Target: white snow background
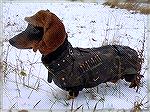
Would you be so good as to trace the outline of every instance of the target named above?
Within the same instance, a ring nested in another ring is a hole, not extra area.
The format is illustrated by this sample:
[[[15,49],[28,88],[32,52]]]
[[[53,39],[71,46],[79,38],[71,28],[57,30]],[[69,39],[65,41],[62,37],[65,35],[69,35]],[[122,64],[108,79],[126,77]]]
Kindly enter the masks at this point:
[[[3,50],[3,72],[4,76],[3,83],[3,109],[39,109],[54,110],[61,109],[66,110],[75,109],[79,108],[80,110],[85,109],[91,110],[108,109],[133,109],[135,102],[143,103],[142,109],[147,109],[147,100],[148,102],[147,94],[148,94],[146,70],[146,45],[144,55],[145,62],[142,69],[141,74],[144,74],[144,78],[142,79],[141,86],[137,93],[135,89],[128,87],[130,83],[128,83],[123,80],[118,81],[116,84],[110,83],[101,84],[97,87],[89,89],[85,89],[79,93],[78,97],[73,100],[72,99],[68,100],[67,97],[68,92],[64,91],[59,88],[53,83],[47,83],[47,70],[41,62],[41,54],[38,52],[35,53],[31,50],[20,50],[13,47],[9,44],[8,40],[25,29],[27,27],[27,23],[23,20],[26,16],[30,16],[34,14],[40,10],[44,10],[48,9],[52,12],[56,14],[63,22],[65,26],[67,32],[69,36],[69,40],[74,47],[99,47],[103,45],[110,44],[117,44],[126,45],[136,50],[142,50],[142,42],[144,37],[147,38],[147,16],[140,14],[134,14],[124,9],[113,9],[106,6],[105,7],[99,3],[67,3],[63,2],[59,3],[14,3],[12,2],[8,3],[3,3],[3,31],[4,35]]]

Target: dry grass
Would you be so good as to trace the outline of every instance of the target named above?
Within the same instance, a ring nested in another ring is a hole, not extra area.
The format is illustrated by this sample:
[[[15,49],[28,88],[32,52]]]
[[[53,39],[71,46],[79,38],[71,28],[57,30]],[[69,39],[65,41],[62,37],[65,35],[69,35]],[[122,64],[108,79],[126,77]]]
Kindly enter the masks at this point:
[[[20,112],[28,112],[28,110],[19,110],[21,111],[17,111]]]
[[[136,13],[146,14],[146,15],[150,14],[150,3],[148,2],[144,3],[138,2],[119,2],[119,0],[110,0],[106,1],[103,5],[107,5],[111,7],[112,8],[116,8],[114,7],[122,9],[127,9],[129,11],[134,11]]]
[[[138,97],[138,100],[134,102],[134,105],[131,111],[132,112],[141,112],[142,110],[142,106],[144,109],[148,109],[149,107],[145,105],[148,103],[149,103],[149,101],[143,102],[146,96],[144,98],[140,99]]]

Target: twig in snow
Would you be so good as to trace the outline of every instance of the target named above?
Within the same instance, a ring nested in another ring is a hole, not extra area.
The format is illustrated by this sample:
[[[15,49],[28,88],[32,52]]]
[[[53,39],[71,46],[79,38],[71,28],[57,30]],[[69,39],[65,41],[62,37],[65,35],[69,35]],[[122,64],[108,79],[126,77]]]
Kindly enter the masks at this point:
[[[99,101],[95,104],[93,112],[95,112],[98,104],[101,100],[102,99],[98,100]]]
[[[17,103],[18,102],[14,103],[11,107],[10,110],[14,108]]]
[[[72,99],[71,110],[71,112],[73,111],[74,99]]]
[[[42,101],[40,100],[34,105],[33,109]]]
[[[130,111],[133,112],[141,112],[142,110],[141,106],[142,107],[145,107],[143,106],[149,102],[150,101],[146,101],[144,104],[143,102],[146,96],[145,94],[145,96],[142,100],[141,98],[141,101],[136,101],[134,102],[134,106],[132,110]]]
[[[80,107],[76,107],[78,108],[73,111],[76,112],[82,107],[84,106],[82,105],[78,106]]]

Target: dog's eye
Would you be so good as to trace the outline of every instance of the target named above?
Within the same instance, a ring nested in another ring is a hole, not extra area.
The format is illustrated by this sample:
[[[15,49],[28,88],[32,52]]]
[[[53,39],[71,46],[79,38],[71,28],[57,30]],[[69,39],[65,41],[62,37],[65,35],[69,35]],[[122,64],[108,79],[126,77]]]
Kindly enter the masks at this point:
[[[41,27],[36,27],[30,24],[29,23],[25,31],[23,32],[27,32],[26,33],[30,40],[41,40],[43,36],[44,32],[44,29]]]
[[[33,34],[35,33],[36,34],[40,32],[37,27],[35,27],[32,25],[30,23],[26,29],[27,32]]]
[[[29,31],[32,33],[36,33],[37,34],[41,32],[37,29],[35,28],[34,28]]]

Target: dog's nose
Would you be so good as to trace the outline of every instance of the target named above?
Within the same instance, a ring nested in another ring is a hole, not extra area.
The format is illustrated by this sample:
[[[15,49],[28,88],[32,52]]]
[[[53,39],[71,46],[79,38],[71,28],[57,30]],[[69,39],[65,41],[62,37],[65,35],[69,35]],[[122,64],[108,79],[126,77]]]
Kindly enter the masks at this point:
[[[13,45],[15,44],[15,41],[12,39],[10,39],[9,42],[12,46]]]

